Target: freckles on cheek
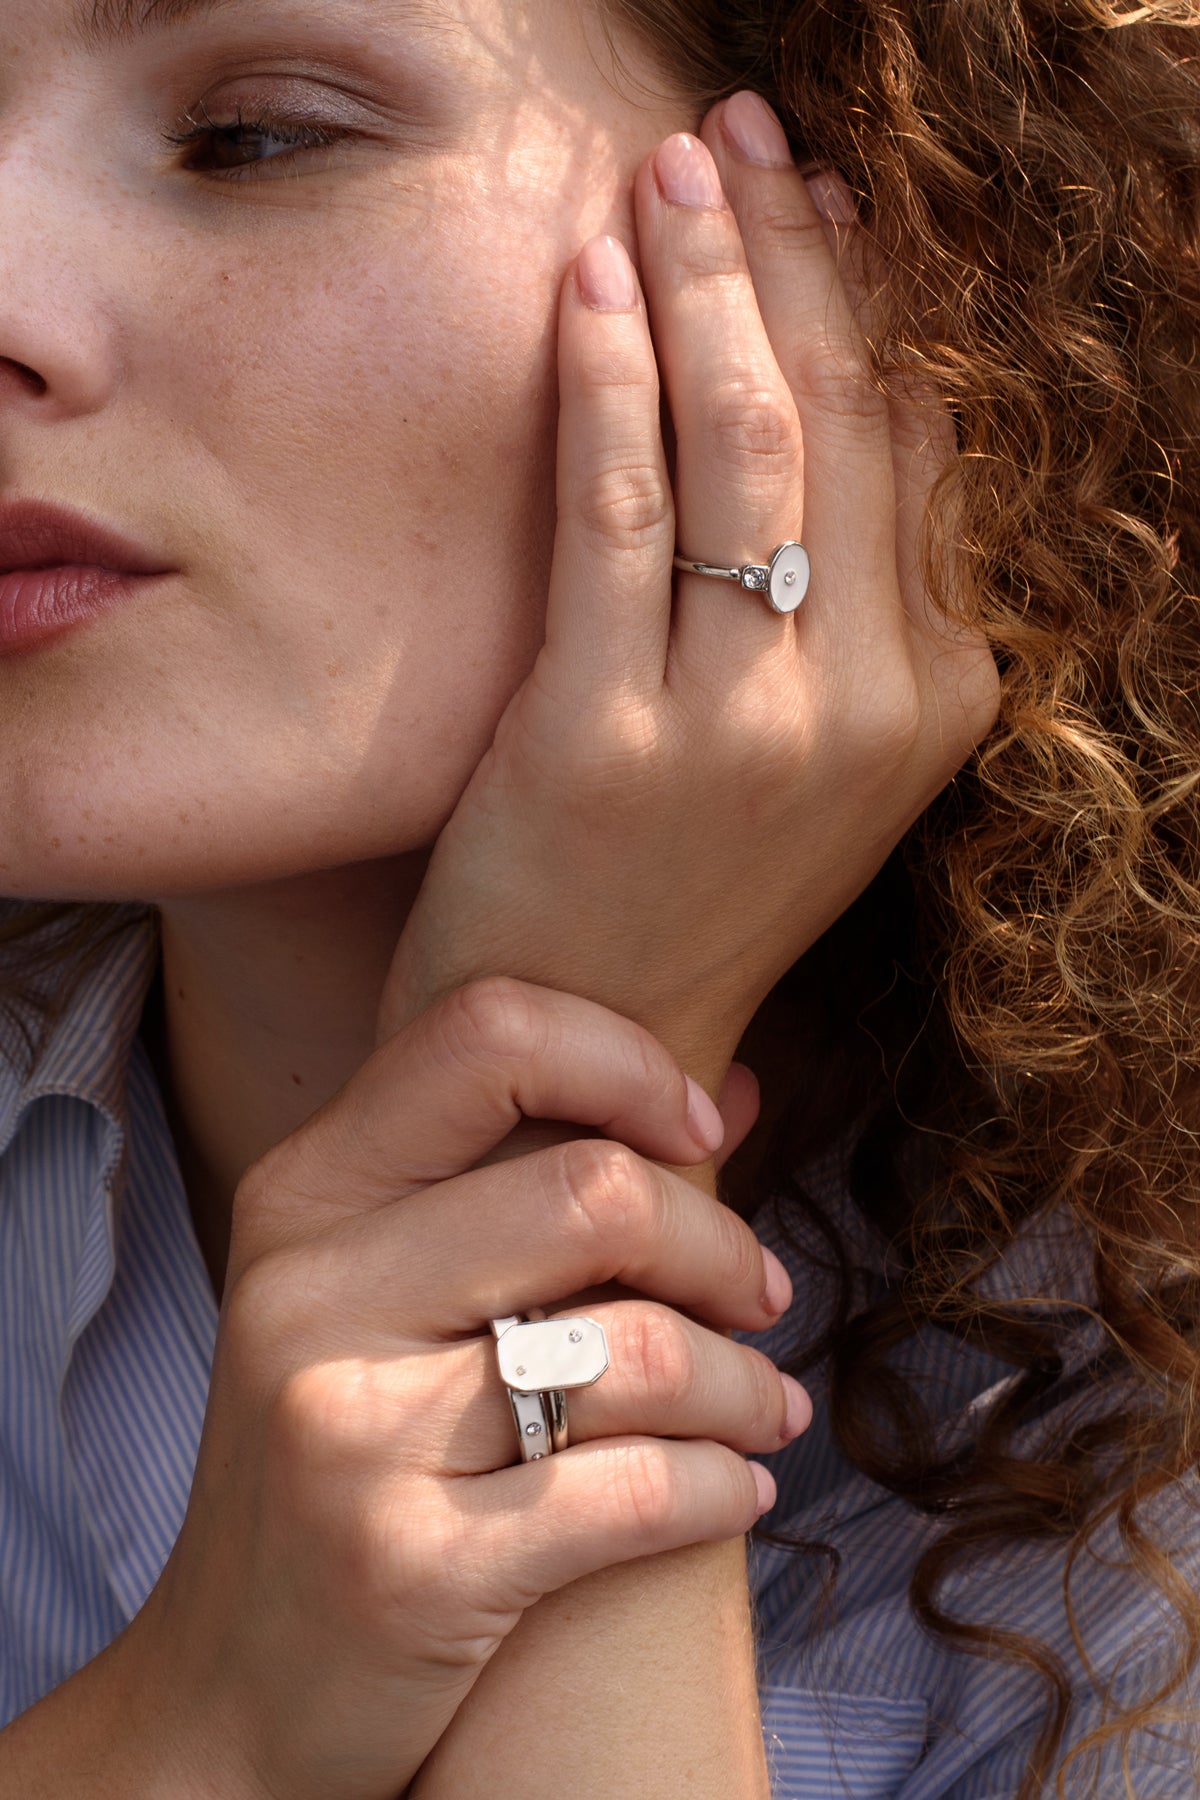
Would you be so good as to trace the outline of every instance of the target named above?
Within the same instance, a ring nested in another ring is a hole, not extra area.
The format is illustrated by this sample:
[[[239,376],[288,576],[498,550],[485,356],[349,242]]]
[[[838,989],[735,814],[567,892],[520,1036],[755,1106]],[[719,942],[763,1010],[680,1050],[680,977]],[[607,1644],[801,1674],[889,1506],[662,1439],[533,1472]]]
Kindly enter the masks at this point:
[[[543,243],[532,258],[486,210],[464,231],[462,195],[440,207],[365,208],[334,236],[282,245],[290,260],[284,280],[270,256],[220,269],[210,290],[209,343],[217,337],[221,392],[213,407],[210,449],[226,470],[246,476],[260,495],[308,525],[314,489],[336,492],[339,537],[390,517],[409,543],[425,541],[463,519],[464,509],[519,508],[526,517],[551,482],[555,410],[554,319],[561,271]]]

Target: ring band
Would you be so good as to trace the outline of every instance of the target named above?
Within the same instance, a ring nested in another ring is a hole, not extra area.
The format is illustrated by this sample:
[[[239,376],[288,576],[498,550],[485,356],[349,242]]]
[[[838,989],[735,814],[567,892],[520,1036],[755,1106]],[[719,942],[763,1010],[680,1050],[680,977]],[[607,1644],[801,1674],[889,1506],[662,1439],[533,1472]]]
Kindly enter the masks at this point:
[[[548,1320],[542,1308],[531,1308],[526,1319],[513,1315],[491,1320],[500,1375],[506,1388],[517,1432],[522,1461],[533,1461],[566,1448],[569,1441],[565,1390],[593,1384],[609,1367],[608,1345],[600,1323],[582,1316]]]
[[[677,554],[673,566],[685,572],[738,583],[745,591],[760,593],[770,608],[780,614],[792,613],[798,608],[807,593],[811,576],[810,558],[803,545],[797,541],[787,541],[776,548],[767,565],[752,563],[740,566],[725,565],[696,561]]]

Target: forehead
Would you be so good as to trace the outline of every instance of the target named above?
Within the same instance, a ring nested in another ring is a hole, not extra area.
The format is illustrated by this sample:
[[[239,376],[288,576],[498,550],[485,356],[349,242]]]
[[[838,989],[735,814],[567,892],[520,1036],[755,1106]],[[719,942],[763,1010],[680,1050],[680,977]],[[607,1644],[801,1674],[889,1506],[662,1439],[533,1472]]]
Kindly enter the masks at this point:
[[[57,0],[31,0],[30,21],[40,36],[48,9],[57,12],[58,30],[93,54],[178,30],[200,30],[207,21],[245,37],[265,32],[280,40],[292,29],[306,33],[322,26],[381,45],[406,30],[426,42],[467,43],[498,58],[518,57],[534,68],[543,62],[558,69],[578,61],[581,50],[590,67],[583,79],[589,84],[604,67],[610,80],[614,72],[612,51],[621,42],[620,64],[632,45],[607,0]],[[15,1],[0,0],[0,20]]]

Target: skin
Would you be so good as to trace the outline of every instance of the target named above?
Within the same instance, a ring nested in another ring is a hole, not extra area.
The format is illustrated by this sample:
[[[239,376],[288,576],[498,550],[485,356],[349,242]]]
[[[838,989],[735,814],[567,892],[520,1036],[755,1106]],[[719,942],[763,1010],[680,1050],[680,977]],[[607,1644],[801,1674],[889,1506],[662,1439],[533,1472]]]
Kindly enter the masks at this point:
[[[564,265],[593,230],[630,231],[632,173],[653,142],[686,118],[679,103],[650,106],[611,83],[602,38],[582,10],[545,4],[518,12],[493,0],[407,7],[264,0],[110,43],[78,36],[75,0],[19,3],[1,21],[0,397],[5,429],[4,497],[55,498],[115,524],[179,570],[145,601],[30,656],[0,660],[0,888],[11,894],[161,901],[171,1024],[189,1094],[227,1066],[232,1143],[215,1154],[192,1132],[191,1172],[219,1163],[227,1216],[231,1177],[335,1090],[372,1048],[379,989],[431,843],[540,644],[554,523],[555,311]],[[347,128],[346,143],[230,179],[190,172],[160,133],[193,118],[236,119],[238,105]]]
[[[199,1235],[219,1291],[234,1242],[226,1315],[241,1321],[215,1397],[207,1477],[157,1603],[74,1705],[100,1742],[121,1694],[162,1676],[164,1645],[203,1646],[214,1542],[235,1547],[247,1500],[212,1493],[258,1440],[256,1405],[279,1351],[244,1300],[283,1217],[304,1254],[293,1266],[301,1299],[333,1259],[291,1215],[302,1177],[325,1168],[324,1206],[341,1204],[348,1162],[328,1149],[365,1079],[434,995],[479,973],[480,934],[515,972],[637,1013],[652,971],[686,941],[704,962],[653,992],[653,1026],[715,1090],[754,999],[858,890],[989,722],[995,676],[983,647],[927,609],[912,552],[926,494],[948,452],[944,427],[872,396],[823,220],[793,169],[751,177],[712,118],[705,136],[749,234],[753,282],[726,202],[669,204],[651,146],[690,119],[685,106],[615,80],[588,11],[487,0],[417,8],[239,7],[115,43],[79,36],[64,4],[8,10],[0,43],[1,393],[12,494],[58,498],[112,520],[180,570],[143,602],[33,656],[0,661],[1,885],[14,894],[154,899],[163,912],[165,1017],[157,1054]],[[693,1757],[690,1792],[744,1798],[763,1784],[740,1545],[579,1581],[529,1612],[416,1779],[422,1800],[489,1792],[668,1795]],[[632,239],[633,203],[659,350],[680,440],[680,531],[711,527],[740,561],[805,525],[830,600],[806,634],[685,580],[673,615],[669,560],[677,529],[658,429],[656,371],[642,298],[597,306],[572,255],[596,228]],[[156,136],[156,117],[251,112],[332,93],[349,140],[243,182],[199,174]],[[543,1763],[497,1733],[533,1683],[572,1728]],[[639,530],[626,506],[596,511],[598,459],[612,441],[627,447],[617,485],[642,470]],[[38,1743],[61,1742],[61,1710],[21,1733],[9,1777],[36,1792]],[[646,753],[614,813],[612,730],[636,719]],[[760,875],[801,829],[813,883],[804,897]],[[115,1791],[179,1790],[177,1768],[110,1765]],[[711,391],[757,405],[732,434],[708,418]],[[283,1542],[278,1567],[325,1567],[327,1546]],[[734,1537],[728,1493],[691,1536]],[[596,915],[581,919],[562,869],[586,872]],[[555,347],[567,402],[553,489]],[[668,155],[718,176],[707,150],[675,138]],[[284,1494],[316,1479],[294,1440]],[[542,638],[548,590],[550,636],[533,678],[507,707]],[[332,1634],[355,1693],[353,1625]],[[752,1449],[714,1415],[689,1430]],[[286,1630],[281,1643],[311,1669],[323,1653]],[[427,845],[454,811],[415,909]],[[321,1359],[305,1319],[293,1320],[298,1355]],[[385,1729],[406,1716],[403,1691],[382,1696]],[[194,1720],[180,1721],[198,1767],[207,1748]],[[488,1140],[434,1176],[444,1181],[494,1146]],[[627,892],[632,871],[649,871],[640,913]],[[504,1178],[490,1172],[478,1196],[504,1203]],[[472,1372],[494,1418],[490,1368]],[[832,347],[854,384],[830,382]]]

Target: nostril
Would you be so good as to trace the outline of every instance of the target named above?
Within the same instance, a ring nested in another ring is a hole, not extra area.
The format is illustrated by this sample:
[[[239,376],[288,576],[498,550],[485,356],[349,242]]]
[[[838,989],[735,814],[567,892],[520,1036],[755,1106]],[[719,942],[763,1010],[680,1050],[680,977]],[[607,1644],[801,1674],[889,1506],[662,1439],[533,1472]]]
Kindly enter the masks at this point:
[[[35,370],[10,358],[0,358],[0,366],[12,369],[36,397],[46,393],[47,383]]]

